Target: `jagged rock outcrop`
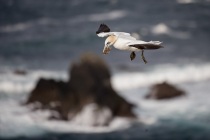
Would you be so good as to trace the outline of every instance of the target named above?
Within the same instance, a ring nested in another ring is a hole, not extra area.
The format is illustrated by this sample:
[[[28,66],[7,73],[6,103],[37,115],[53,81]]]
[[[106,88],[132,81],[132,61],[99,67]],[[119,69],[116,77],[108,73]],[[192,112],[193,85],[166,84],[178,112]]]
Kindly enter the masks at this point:
[[[49,79],[40,79],[37,84],[35,88],[31,92],[26,104],[29,104],[38,102],[42,105],[37,109],[49,109],[57,111],[59,115],[59,119],[67,120],[72,119],[86,106],[93,103],[97,105],[100,110],[105,108],[110,110],[112,118],[118,116],[125,117],[135,117],[135,114],[131,111],[134,105],[128,102],[116,93],[113,89],[111,85],[110,78],[111,77],[110,72],[107,66],[103,60],[97,56],[92,54],[87,54],[82,56],[79,62],[73,63],[69,71],[69,80],[66,82]],[[106,121],[111,121],[110,117],[107,117],[110,119]],[[109,123],[107,122],[104,125]]]
[[[151,89],[147,95],[146,94],[145,98],[150,99],[167,99],[176,97],[181,96],[186,94],[185,92],[179,89],[172,85],[165,82],[162,83],[153,85],[151,88]]]

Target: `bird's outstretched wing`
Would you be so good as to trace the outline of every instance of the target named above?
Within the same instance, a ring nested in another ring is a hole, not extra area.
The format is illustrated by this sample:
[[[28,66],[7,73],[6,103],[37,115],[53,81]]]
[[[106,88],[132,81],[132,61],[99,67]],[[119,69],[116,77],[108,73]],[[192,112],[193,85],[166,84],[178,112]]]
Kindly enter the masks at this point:
[[[110,32],[110,28],[105,24],[102,24],[98,27],[100,28],[96,31],[96,35],[97,34],[104,32]]]
[[[138,40],[134,41],[136,40],[129,42],[127,45],[131,47],[135,47],[139,49],[157,49],[162,48],[164,47],[160,44],[163,42],[155,41],[146,42],[144,41]]]
[[[104,37],[112,35],[119,36],[119,35],[122,36],[126,37],[127,35],[127,37],[131,36],[130,33],[120,32],[110,32],[110,28],[105,24],[101,24],[96,32],[96,34],[100,37]]]
[[[130,33],[122,32],[102,32],[98,34],[96,34],[100,37],[106,37],[112,35],[117,36],[121,35],[119,36],[131,36]]]

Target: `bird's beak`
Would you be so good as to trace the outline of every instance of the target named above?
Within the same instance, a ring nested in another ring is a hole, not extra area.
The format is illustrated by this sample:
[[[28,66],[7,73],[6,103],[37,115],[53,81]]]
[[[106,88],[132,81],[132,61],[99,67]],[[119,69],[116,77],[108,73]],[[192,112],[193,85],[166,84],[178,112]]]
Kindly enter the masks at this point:
[[[103,54],[108,54],[111,50],[111,48],[110,47],[105,45],[103,50]]]

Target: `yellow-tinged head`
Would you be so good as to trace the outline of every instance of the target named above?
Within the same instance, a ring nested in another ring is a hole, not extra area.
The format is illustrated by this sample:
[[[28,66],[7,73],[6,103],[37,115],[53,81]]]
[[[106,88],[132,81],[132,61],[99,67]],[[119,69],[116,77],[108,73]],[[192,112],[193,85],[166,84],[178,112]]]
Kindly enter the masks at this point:
[[[109,47],[110,46],[114,44],[117,38],[116,36],[112,35],[108,37],[107,37],[105,41],[105,46]]]
[[[112,45],[116,42],[117,38],[116,36],[112,35],[108,37],[107,37],[105,41],[105,44],[103,52],[104,54],[108,54],[111,50],[111,47],[110,46]]]

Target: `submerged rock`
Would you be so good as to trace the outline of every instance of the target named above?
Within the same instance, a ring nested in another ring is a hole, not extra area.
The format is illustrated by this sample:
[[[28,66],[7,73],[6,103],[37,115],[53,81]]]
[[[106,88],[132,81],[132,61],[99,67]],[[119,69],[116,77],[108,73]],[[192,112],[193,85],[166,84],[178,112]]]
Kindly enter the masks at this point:
[[[19,69],[16,69],[16,71],[15,69],[13,73],[16,75],[27,75],[27,71]]]
[[[79,62],[73,63],[69,71],[69,80],[66,82],[49,79],[40,79],[35,88],[31,92],[26,104],[30,104],[38,102],[42,105],[37,109],[48,109],[53,110],[58,112],[59,116],[57,119],[67,120],[71,119],[75,120],[75,116],[78,118],[79,113],[85,115],[84,110],[87,110],[86,106],[91,104],[95,104],[96,111],[94,111],[95,117],[100,116],[100,112],[111,112],[104,118],[108,118],[99,122],[100,118],[95,118],[96,122],[91,124],[98,125],[107,125],[112,118],[117,116],[126,117],[135,117],[135,114],[131,111],[134,105],[128,102],[114,91],[111,85],[110,79],[111,77],[108,67],[102,59],[95,55],[91,54],[87,54],[82,56]],[[52,118],[55,119],[54,115]],[[81,111],[83,110],[83,114]],[[77,120],[81,119],[76,119]]]
[[[172,85],[165,82],[162,83],[153,85],[151,88],[151,89],[147,95],[146,94],[145,98],[150,99],[167,99],[176,97],[180,96],[185,95],[185,92],[179,89]]]

